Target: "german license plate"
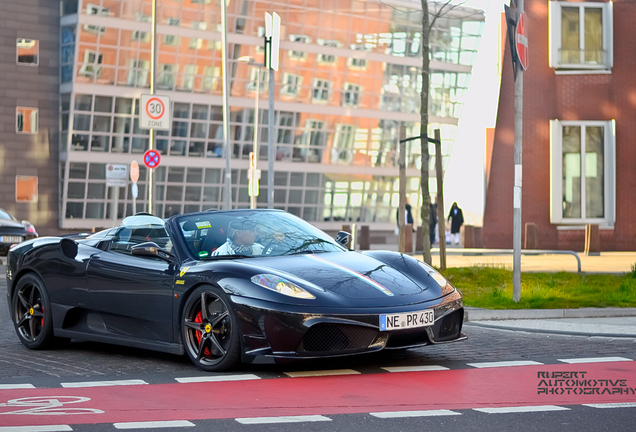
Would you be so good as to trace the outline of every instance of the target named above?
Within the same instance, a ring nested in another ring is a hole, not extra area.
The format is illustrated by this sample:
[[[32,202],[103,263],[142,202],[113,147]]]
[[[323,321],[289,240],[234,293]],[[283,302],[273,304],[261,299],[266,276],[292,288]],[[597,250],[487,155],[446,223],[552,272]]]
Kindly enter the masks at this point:
[[[407,329],[430,326],[434,323],[434,310],[424,310],[426,311],[421,311],[406,313],[392,314],[380,315],[380,331]]]
[[[23,241],[24,240],[22,236],[0,236],[0,242],[5,243],[19,243]]]

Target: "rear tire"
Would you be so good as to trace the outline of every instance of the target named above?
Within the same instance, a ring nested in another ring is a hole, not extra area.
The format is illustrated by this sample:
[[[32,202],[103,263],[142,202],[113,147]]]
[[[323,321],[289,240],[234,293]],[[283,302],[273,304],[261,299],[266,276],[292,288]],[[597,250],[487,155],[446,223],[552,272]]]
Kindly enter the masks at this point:
[[[27,348],[35,350],[49,348],[54,345],[57,341],[53,334],[53,328],[51,304],[49,298],[45,285],[38,277],[33,274],[27,274],[19,280],[12,299],[12,317],[17,334],[20,340]]]
[[[202,370],[218,372],[227,370],[236,366],[240,360],[240,346],[238,321],[227,297],[220,289],[210,286],[205,286],[196,289],[188,298],[185,304],[182,317],[182,339],[186,353],[193,363]]]

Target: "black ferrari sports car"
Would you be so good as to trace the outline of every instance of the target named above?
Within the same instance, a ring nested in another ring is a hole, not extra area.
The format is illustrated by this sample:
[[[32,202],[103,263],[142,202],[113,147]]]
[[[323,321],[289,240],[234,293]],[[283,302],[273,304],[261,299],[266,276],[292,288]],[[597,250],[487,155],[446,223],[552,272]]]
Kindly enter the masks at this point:
[[[0,255],[6,255],[10,247],[23,241],[26,240],[38,237],[35,227],[28,221],[20,221],[8,212],[0,208]]]
[[[350,236],[341,232],[336,240],[302,220],[283,211],[259,209],[204,212],[174,216],[166,221],[145,213],[125,218],[121,225],[78,240],[67,237],[43,237],[23,242],[9,251],[7,266],[8,306],[19,340],[30,349],[40,349],[73,339],[111,343],[187,355],[201,370],[224,371],[242,362],[269,362],[359,354],[388,349],[399,349],[462,340],[463,308],[461,295],[437,270],[410,256],[388,251],[355,252],[345,248]]]

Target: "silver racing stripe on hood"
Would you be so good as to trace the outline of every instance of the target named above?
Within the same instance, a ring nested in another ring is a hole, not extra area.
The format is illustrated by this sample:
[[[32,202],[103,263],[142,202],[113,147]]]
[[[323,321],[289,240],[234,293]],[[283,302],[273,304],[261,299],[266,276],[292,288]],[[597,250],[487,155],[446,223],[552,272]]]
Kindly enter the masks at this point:
[[[315,260],[332,267],[338,269],[359,279],[375,288],[388,296],[394,296],[394,294],[388,289],[382,285],[368,277],[360,273],[348,268],[343,266],[321,258],[316,255],[305,255],[305,257]]]

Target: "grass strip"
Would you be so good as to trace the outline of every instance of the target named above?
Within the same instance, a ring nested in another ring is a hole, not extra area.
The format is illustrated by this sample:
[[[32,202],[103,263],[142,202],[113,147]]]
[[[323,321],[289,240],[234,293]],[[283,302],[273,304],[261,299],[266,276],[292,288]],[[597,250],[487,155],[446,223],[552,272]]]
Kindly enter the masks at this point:
[[[515,303],[512,299],[512,271],[490,266],[474,266],[470,267],[448,268],[443,274],[462,293],[464,305],[489,309],[549,309],[599,307],[636,307],[636,271],[620,275],[612,274],[581,274],[568,272],[546,273],[537,272],[522,273],[520,302]]]

